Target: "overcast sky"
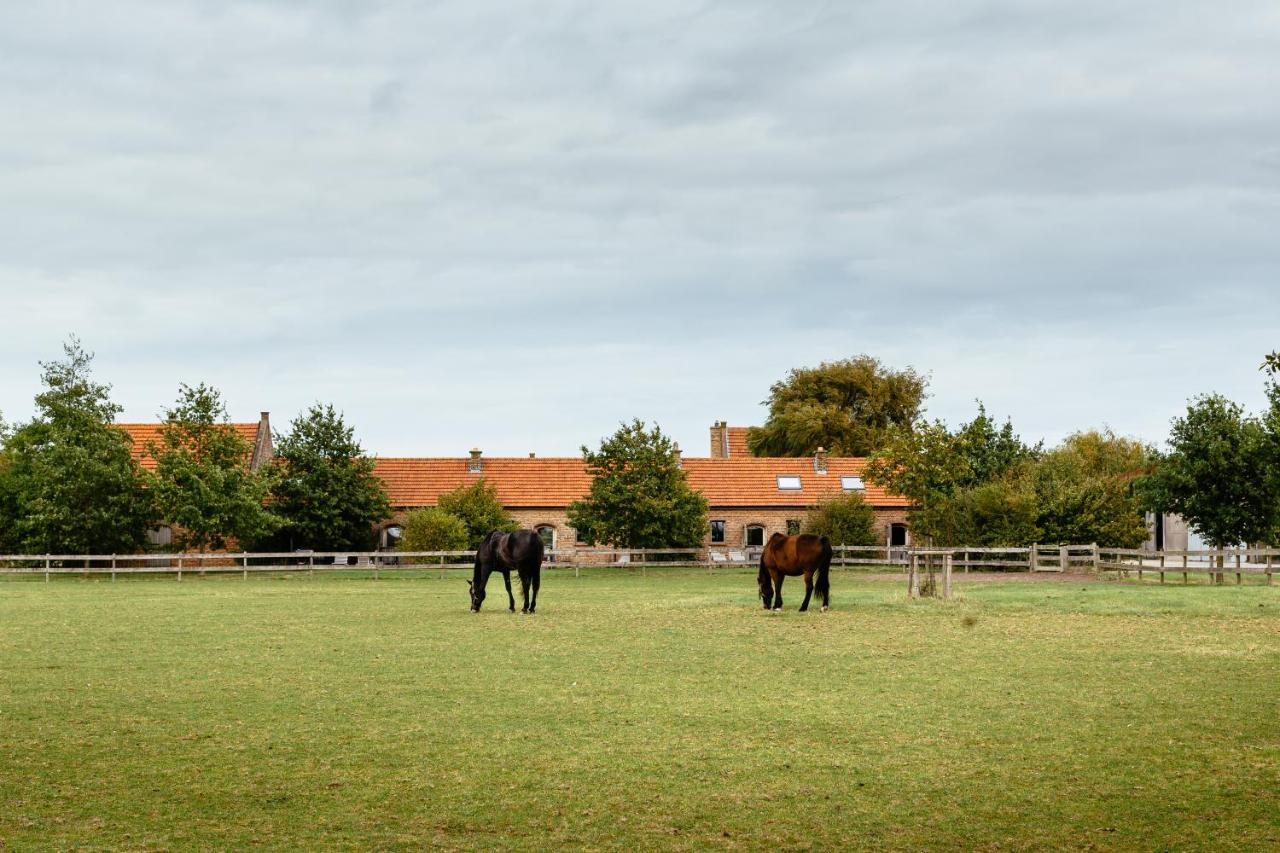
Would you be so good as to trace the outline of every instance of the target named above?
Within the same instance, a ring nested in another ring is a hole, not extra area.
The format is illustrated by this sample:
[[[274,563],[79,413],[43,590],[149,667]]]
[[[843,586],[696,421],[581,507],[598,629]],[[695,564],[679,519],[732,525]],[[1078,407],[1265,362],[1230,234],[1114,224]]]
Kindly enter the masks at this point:
[[[312,400],[333,401],[379,455],[575,453],[633,416],[657,421],[692,454],[704,455],[710,422],[760,423],[769,386],[790,368],[864,353],[932,375],[928,413],[954,423],[970,417],[977,397],[1031,440],[1101,425],[1157,442],[1190,395],[1215,390],[1259,407],[1262,354],[1280,347],[1280,6],[1273,0],[981,0],[533,2],[47,2],[0,9],[0,410],[10,422],[30,418],[41,360],[57,357],[66,334],[79,334],[130,420],[153,420],[184,381],[220,387],[236,421],[269,409],[278,428]]]

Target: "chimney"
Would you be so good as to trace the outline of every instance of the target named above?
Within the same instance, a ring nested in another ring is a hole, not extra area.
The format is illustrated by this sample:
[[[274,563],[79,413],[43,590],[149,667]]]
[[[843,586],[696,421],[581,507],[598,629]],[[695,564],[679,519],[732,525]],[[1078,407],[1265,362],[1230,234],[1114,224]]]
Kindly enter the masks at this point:
[[[529,458],[531,459],[536,458],[536,454],[533,452],[529,452],[528,457]]]
[[[467,472],[473,474],[478,474],[483,472],[482,450],[474,448],[469,451],[470,458],[467,463]]]
[[[819,474],[824,474],[828,473],[828,463],[829,455],[825,448],[820,446],[815,453],[813,460],[814,471]]]
[[[673,445],[673,451],[678,467],[683,468],[683,464],[682,451],[677,441]]]
[[[263,411],[260,415],[250,460],[251,470],[257,470],[271,461],[274,455],[269,418],[269,412]]]
[[[726,421],[717,421],[710,427],[710,456],[714,459],[725,459],[729,458],[728,430]]]

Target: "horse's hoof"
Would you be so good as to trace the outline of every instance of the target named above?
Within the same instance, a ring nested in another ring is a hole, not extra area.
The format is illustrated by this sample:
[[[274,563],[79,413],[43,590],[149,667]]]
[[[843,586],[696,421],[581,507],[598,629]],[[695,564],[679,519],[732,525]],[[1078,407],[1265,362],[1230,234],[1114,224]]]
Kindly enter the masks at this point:
[[[828,611],[828,606],[823,606],[820,611],[824,613]]]

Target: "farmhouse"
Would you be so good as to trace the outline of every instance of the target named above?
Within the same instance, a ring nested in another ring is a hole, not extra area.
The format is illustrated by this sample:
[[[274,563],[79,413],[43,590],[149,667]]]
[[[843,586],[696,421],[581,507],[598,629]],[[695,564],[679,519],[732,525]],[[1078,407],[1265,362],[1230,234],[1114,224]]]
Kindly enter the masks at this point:
[[[773,532],[796,532],[808,508],[825,499],[853,492],[860,493],[876,514],[881,543],[908,544],[907,501],[862,480],[866,459],[831,457],[823,451],[806,458],[759,458],[748,455],[745,427],[731,427],[721,420],[710,428],[710,456],[681,458],[691,486],[706,495],[710,506],[705,545],[718,549],[730,550],[763,544]],[[466,457],[436,458],[378,458],[375,471],[385,481],[396,516],[380,531],[380,545],[393,548],[400,531],[399,522],[407,511],[435,505],[441,495],[482,478],[496,489],[498,497],[521,526],[537,529],[549,546],[563,550],[582,546],[576,531],[567,523],[568,504],[586,495],[592,481],[581,457],[487,457],[477,448]]]

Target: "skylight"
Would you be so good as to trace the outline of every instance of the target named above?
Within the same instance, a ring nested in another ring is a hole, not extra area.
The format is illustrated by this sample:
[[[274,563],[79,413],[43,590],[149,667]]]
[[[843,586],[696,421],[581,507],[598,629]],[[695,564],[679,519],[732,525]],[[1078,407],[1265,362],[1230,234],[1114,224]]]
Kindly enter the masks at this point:
[[[802,490],[801,477],[792,475],[777,475],[777,485],[779,490]]]
[[[841,484],[844,491],[860,491],[865,490],[865,485],[861,477],[855,476],[841,476]]]

